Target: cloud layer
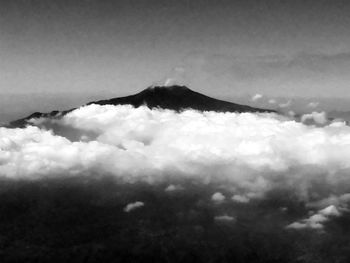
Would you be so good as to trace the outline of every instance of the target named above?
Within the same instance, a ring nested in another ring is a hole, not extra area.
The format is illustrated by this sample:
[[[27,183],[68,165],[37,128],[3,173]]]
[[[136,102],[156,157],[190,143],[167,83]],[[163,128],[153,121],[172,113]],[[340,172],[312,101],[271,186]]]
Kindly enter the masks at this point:
[[[60,120],[37,119],[32,121],[36,126],[29,126],[23,129],[14,129],[0,128],[0,177],[13,178],[38,179],[47,177],[84,175],[88,176],[111,175],[122,182],[143,182],[152,183],[178,181],[184,179],[194,179],[203,184],[214,183],[223,186],[235,196],[238,202],[246,202],[251,199],[263,197],[266,192],[280,188],[289,188],[295,190],[299,198],[308,202],[320,201],[332,195],[339,196],[346,194],[350,181],[349,177],[350,165],[348,158],[350,151],[350,128],[341,122],[321,127],[309,126],[275,114],[230,113],[200,112],[189,110],[178,113],[173,111],[141,107],[136,109],[130,106],[90,105],[78,109],[66,115]],[[318,191],[319,186],[327,186],[325,191]]]

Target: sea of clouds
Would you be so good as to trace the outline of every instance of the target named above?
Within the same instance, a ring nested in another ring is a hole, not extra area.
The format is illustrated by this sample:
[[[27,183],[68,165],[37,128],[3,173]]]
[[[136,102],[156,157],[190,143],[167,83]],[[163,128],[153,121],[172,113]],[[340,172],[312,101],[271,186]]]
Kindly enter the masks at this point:
[[[10,179],[22,179],[37,180],[50,177],[63,177],[112,175],[122,183],[144,182],[153,184],[191,179],[201,184],[221,184],[239,200],[247,201],[262,198],[269,191],[276,189],[292,189],[300,199],[320,209],[330,205],[339,205],[350,186],[350,127],[342,122],[334,122],[324,126],[307,125],[287,117],[272,113],[222,113],[187,110],[181,112],[143,107],[100,105],[93,104],[79,108],[58,119],[33,119],[27,128],[0,128],[0,177]],[[324,190],[318,191],[319,185]]]

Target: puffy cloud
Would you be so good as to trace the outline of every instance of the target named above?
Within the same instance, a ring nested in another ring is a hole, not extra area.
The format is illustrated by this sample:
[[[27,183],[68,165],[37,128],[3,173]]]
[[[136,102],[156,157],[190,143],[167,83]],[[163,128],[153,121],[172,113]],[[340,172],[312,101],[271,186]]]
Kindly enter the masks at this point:
[[[221,202],[225,200],[226,199],[224,195],[222,193],[218,192],[217,192],[213,194],[211,198],[213,200],[211,201],[217,202]]]
[[[346,187],[350,186],[350,164],[347,157],[350,153],[350,128],[344,124],[332,124],[321,127],[310,126],[275,114],[229,113],[202,112],[187,110],[179,113],[169,110],[156,109],[152,110],[145,107],[135,108],[129,106],[89,105],[70,112],[61,119],[33,121],[42,128],[32,126],[22,129],[0,128],[0,177],[35,179],[50,177],[83,175],[90,176],[111,175],[121,182],[147,182],[151,184],[176,182],[181,184],[181,180],[190,179],[203,184],[215,183],[226,186],[225,192],[234,189],[231,194],[239,193],[249,199],[263,197],[266,192],[281,187],[294,189],[299,198],[310,203],[325,199],[329,196],[329,192],[317,191],[316,186],[327,185],[329,190],[338,198],[346,193]]]
[[[268,102],[270,104],[275,104],[276,102],[276,100],[274,99],[269,99]]]
[[[128,204],[126,206],[124,209],[125,212],[130,212],[136,209],[144,206],[144,203],[139,201],[136,201],[136,202]]]
[[[185,189],[181,186],[179,185],[175,185],[171,184],[169,186],[165,188],[165,191],[168,192],[172,192],[181,190]]]
[[[300,220],[302,221],[295,222],[287,226],[287,228],[298,229],[310,228],[313,229],[323,229],[323,224],[328,221],[333,217],[339,217],[341,214],[338,210],[334,205],[331,205],[327,207],[321,210],[320,210],[315,214],[306,219]]]
[[[319,214],[327,217],[333,216],[338,217],[336,216],[340,216],[340,212],[338,210],[334,205],[331,205],[319,211]]]
[[[337,196],[333,194],[323,199],[312,202],[307,202],[307,207],[311,209],[319,209],[323,207],[328,207],[328,211],[327,209],[322,212],[323,214],[328,213],[326,214],[334,213],[338,215],[339,215],[338,212],[335,212],[334,208],[337,208],[337,211],[342,212],[349,211],[348,207],[350,202],[350,193],[347,193]]]
[[[263,98],[263,95],[261,94],[256,94],[251,97],[251,101],[253,101],[254,102],[259,100]]]
[[[327,116],[325,112],[313,112],[311,113],[302,115],[301,120],[303,122],[307,122],[305,121],[311,120],[316,123],[319,124],[324,124],[328,122]]]

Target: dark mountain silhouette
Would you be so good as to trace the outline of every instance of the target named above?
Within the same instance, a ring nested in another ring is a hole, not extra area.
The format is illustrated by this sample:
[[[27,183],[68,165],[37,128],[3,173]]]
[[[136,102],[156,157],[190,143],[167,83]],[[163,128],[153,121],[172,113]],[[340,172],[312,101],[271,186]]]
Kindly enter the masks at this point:
[[[148,88],[137,94],[125,97],[115,98],[108,100],[103,100],[91,103],[102,105],[110,104],[113,105],[122,105],[129,104],[138,107],[144,105],[148,106],[150,108],[157,108],[170,109],[178,111],[189,108],[201,111],[231,112],[271,112],[271,110],[255,108],[244,105],[237,104],[216,99],[209,97],[194,91],[184,86],[173,86],[167,87],[157,86]]]
[[[160,86],[150,87],[134,95],[106,100],[95,101],[87,104],[88,105],[92,104],[105,105],[131,105],[135,107],[146,106],[150,108],[156,108],[169,109],[177,111],[188,109],[192,109],[202,111],[229,112],[276,112],[272,110],[256,108],[244,105],[237,104],[221,100],[215,99],[194,91],[184,86],[176,86],[178,85],[166,87]],[[10,127],[22,127],[26,125],[30,119],[43,117],[50,118],[58,118],[73,110],[72,108],[71,110],[59,112],[60,111],[53,111],[49,113],[44,113],[36,112],[25,118],[14,121],[10,123]]]

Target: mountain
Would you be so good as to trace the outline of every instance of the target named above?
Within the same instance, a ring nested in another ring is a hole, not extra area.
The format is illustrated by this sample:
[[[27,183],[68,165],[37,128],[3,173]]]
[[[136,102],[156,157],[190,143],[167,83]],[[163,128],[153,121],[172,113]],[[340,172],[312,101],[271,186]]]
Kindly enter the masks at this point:
[[[194,91],[184,86],[176,86],[160,86],[150,87],[134,95],[106,100],[95,101],[87,104],[88,105],[92,104],[105,105],[131,105],[135,107],[146,106],[150,108],[156,108],[169,109],[179,111],[186,109],[192,109],[202,111],[229,112],[276,112],[272,110],[256,108],[244,105],[237,104],[221,100],[215,99]],[[43,117],[50,118],[57,118],[73,110],[72,108],[71,110],[59,112],[60,111],[53,111],[49,113],[44,113],[36,112],[27,117],[11,122],[9,127],[24,127],[30,119]]]
[[[125,97],[109,99],[110,100],[104,100],[88,103],[90,104],[94,103],[95,104],[104,105],[108,104],[115,105],[122,105],[129,104],[138,107],[144,105],[150,108],[157,108],[170,109],[178,111],[189,108],[201,111],[231,112],[271,112],[271,110],[255,108],[244,105],[237,104],[216,99],[209,97],[194,91],[184,86],[171,86],[169,87],[157,86],[148,88],[137,94]]]

